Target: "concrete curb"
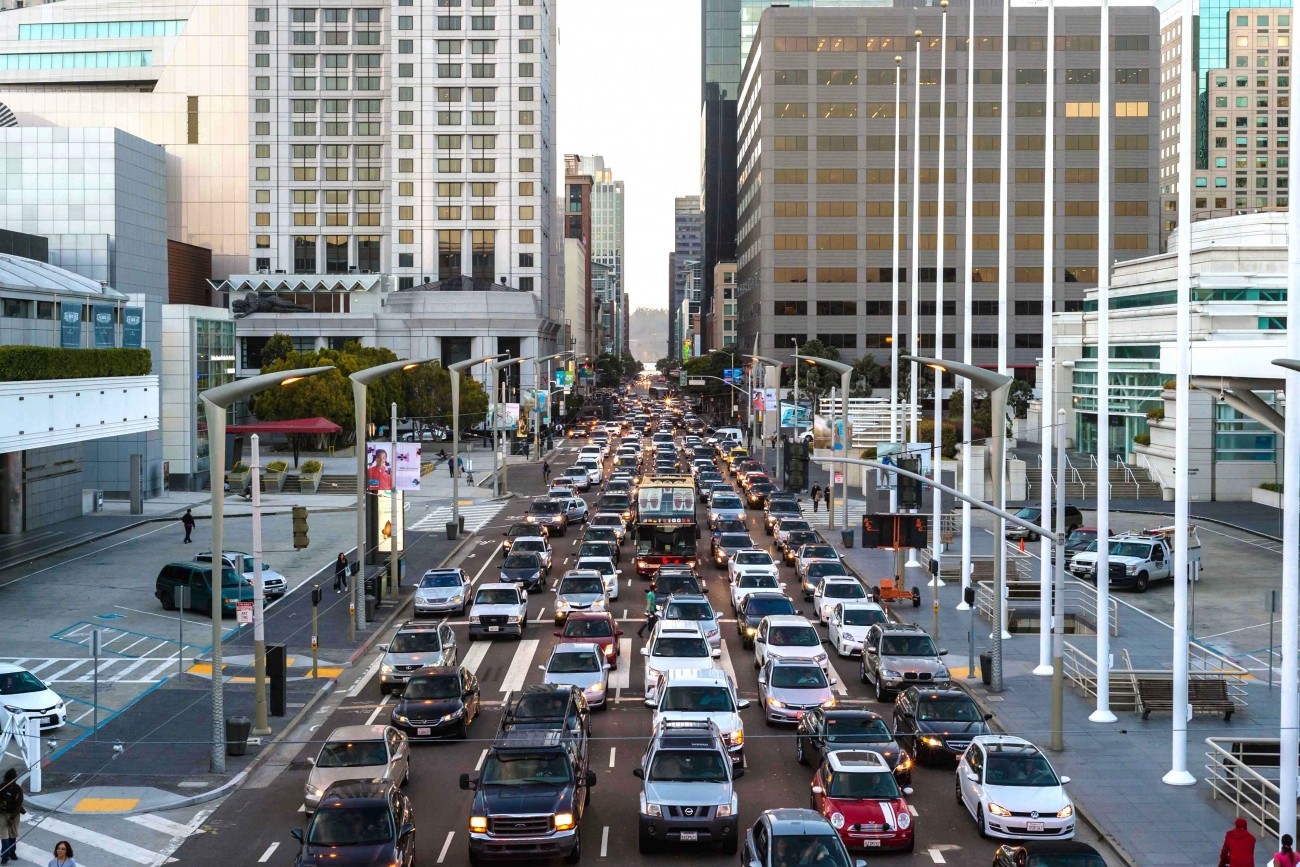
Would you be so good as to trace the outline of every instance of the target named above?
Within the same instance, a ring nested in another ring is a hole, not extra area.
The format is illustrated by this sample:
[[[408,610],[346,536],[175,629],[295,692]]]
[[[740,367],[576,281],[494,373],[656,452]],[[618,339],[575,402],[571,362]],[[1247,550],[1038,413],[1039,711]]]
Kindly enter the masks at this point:
[[[1076,795],[1070,795],[1080,818],[1090,826],[1126,867],[1143,867],[1140,863],[1130,855],[1116,837],[1103,828]],[[979,696],[964,682],[956,682],[955,685],[965,691],[982,711],[987,714],[994,714],[989,726],[1001,733],[1007,733],[993,707],[981,701]]]
[[[1190,519],[1196,522],[1213,524],[1246,533],[1260,538],[1279,543],[1283,542],[1282,538],[1243,526],[1219,519],[1202,516],[1191,515]],[[1125,509],[1111,509],[1112,513],[1167,517],[1172,521],[1172,515],[1167,516],[1162,513]]]

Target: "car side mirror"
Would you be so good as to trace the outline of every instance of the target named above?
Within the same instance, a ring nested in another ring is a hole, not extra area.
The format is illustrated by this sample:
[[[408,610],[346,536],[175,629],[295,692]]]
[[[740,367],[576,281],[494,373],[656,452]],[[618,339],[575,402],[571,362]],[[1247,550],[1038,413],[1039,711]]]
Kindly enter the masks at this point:
[[[940,649],[938,653],[939,656],[945,656],[950,652],[946,649]]]
[[[388,652],[390,645],[388,644],[378,644],[378,649],[383,652]]]
[[[408,822],[403,824],[400,831],[400,837],[408,837],[416,830],[413,824]]]
[[[640,651],[642,656],[650,656],[650,649],[647,647],[642,647]]]
[[[983,717],[984,721],[989,721],[995,716],[991,713],[986,713]]]
[[[584,777],[584,783],[588,788],[596,786],[597,778],[594,771],[588,770]]]
[[[1071,782],[1071,778],[1068,776],[1063,776],[1059,779],[1063,785]]]
[[[539,671],[545,672],[547,670],[546,669],[545,665],[540,664],[536,666]]]
[[[746,699],[742,699],[737,702],[737,706],[740,710],[744,710],[749,708],[751,704],[750,700]]]
[[[299,828],[295,828],[291,830],[291,836],[300,842],[303,842],[304,837],[303,833],[303,829]]]
[[[766,677],[760,674],[757,679],[758,684],[763,685],[767,683]]]
[[[720,648],[712,649],[711,654],[712,658],[716,659],[721,658],[722,653]]]
[[[819,795],[823,794],[823,790],[821,786],[814,785],[811,789],[812,794]]]
[[[647,698],[643,702],[644,706],[651,708],[655,708],[655,700]]]
[[[553,633],[552,633],[554,637],[562,637],[562,635],[560,631],[553,631]]]
[[[909,786],[902,788],[903,794],[909,796],[913,795],[913,788]]]
[[[459,778],[459,786],[461,790],[469,791],[475,789],[476,785],[475,781],[472,781],[467,773],[462,773]]]
[[[633,769],[633,776],[640,779],[644,779],[644,773],[642,768],[638,767]]]
[[[616,629],[614,633],[615,636],[620,636],[624,634],[624,631],[621,629]]]

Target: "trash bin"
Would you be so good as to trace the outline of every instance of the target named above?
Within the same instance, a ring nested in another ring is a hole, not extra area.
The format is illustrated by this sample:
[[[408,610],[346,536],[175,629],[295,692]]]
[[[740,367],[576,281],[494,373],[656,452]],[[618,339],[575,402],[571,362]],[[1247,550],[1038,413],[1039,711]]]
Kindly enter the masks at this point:
[[[448,521],[445,526],[447,540],[456,540],[458,533],[458,529],[457,522],[452,521]]]
[[[93,512],[100,512],[104,511],[104,492],[97,489],[93,491],[93,503],[92,508]]]
[[[242,756],[246,754],[248,739],[251,732],[252,721],[248,718],[240,716],[226,718],[225,726],[226,753],[230,756]]]
[[[371,622],[374,620],[374,616],[377,603],[377,598],[373,596],[366,596],[364,604],[364,613],[366,622]]]
[[[854,540],[854,529],[848,529],[841,532],[841,539],[843,547],[848,548],[853,548]]]
[[[987,686],[992,686],[992,653],[987,651],[979,654],[979,664],[982,682]]]

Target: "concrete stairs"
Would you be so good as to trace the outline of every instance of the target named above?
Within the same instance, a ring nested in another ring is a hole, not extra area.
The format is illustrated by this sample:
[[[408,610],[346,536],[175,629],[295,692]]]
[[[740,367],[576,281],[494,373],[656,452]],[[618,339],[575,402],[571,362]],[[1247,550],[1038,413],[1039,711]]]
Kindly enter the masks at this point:
[[[1111,466],[1107,474],[1110,487],[1110,498],[1115,499],[1137,499],[1143,497],[1160,497],[1159,487],[1153,482],[1146,480],[1144,473],[1138,470],[1118,468]],[[1067,468],[1065,472],[1065,494],[1067,501],[1097,498],[1099,487],[1098,470],[1090,465],[1085,467],[1076,462],[1073,470]],[[1028,493],[1027,501],[1033,503],[1041,500],[1042,470],[1038,467],[1030,466],[1026,469]]]

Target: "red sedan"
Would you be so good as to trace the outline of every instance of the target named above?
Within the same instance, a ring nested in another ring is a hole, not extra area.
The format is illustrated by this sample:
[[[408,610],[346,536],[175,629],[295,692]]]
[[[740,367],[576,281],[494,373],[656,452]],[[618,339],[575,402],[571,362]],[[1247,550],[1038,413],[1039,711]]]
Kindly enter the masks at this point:
[[[598,645],[612,669],[617,669],[620,656],[619,636],[624,633],[618,626],[612,614],[608,612],[572,612],[566,620],[563,629],[554,632],[560,643],[593,643]]]
[[[826,817],[849,849],[886,849],[910,852],[914,850],[914,819],[903,796],[912,792],[910,787],[900,790],[886,760],[875,751],[856,750],[829,752],[813,778],[810,799],[812,809]]]

